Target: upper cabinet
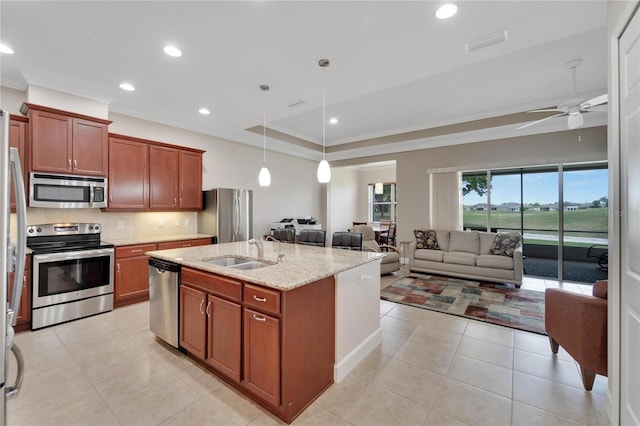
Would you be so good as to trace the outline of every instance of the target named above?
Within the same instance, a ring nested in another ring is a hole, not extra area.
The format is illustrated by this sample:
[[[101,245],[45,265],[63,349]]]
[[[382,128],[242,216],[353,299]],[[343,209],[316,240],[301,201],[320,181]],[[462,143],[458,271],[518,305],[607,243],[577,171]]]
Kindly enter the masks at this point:
[[[27,118],[12,115],[10,116],[9,135],[9,145],[18,149],[23,176],[23,180],[25,184],[25,190],[26,188],[26,170],[25,163],[26,141]],[[15,211],[15,194],[14,189],[13,178],[11,175],[10,192],[10,205],[11,211]]]
[[[108,168],[108,125],[110,121],[67,112],[37,105],[25,103],[21,109],[24,114],[28,114],[29,120],[30,148],[30,171],[36,171],[85,175],[107,176]]]
[[[162,146],[150,146],[150,208],[156,210],[200,210],[202,206],[202,153]]]
[[[109,172],[108,176],[109,192],[109,210],[126,210],[130,211],[151,210],[173,211],[180,210],[200,210],[202,206],[202,155],[204,151],[165,144],[121,135],[109,134]]]

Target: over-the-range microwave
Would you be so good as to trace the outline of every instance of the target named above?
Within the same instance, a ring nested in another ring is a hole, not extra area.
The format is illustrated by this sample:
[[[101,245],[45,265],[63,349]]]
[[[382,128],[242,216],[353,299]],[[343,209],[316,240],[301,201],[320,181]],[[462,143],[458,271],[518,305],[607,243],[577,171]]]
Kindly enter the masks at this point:
[[[29,206],[34,207],[57,208],[103,208],[107,207],[106,197],[107,187],[107,179],[103,177],[55,174],[36,172],[31,172],[29,183]]]

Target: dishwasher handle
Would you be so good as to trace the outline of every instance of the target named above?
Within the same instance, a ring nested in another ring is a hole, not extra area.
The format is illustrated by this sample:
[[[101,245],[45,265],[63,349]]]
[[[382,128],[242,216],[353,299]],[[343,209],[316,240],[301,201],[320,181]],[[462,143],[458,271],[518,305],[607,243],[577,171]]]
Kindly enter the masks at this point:
[[[170,262],[154,258],[149,258],[149,266],[156,268],[160,272],[180,272],[180,265],[175,263]]]

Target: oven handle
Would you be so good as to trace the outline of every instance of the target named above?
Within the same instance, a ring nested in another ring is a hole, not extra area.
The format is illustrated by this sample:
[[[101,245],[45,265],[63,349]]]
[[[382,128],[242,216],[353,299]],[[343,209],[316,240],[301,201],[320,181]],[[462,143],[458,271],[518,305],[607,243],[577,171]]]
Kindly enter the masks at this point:
[[[88,258],[107,255],[112,257],[114,254],[114,248],[105,248],[103,249],[98,249],[80,250],[56,253],[42,254],[37,254],[33,256],[33,261],[41,263],[46,262],[50,262],[64,260],[70,260]]]

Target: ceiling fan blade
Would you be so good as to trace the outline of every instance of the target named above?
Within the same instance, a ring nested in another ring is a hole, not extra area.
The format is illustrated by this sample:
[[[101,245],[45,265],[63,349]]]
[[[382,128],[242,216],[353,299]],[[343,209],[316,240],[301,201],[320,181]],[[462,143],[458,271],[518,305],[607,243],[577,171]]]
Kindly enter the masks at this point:
[[[580,109],[586,109],[590,108],[594,106],[600,105],[608,102],[608,95],[606,92],[605,94],[598,96],[597,96],[582,103],[579,106]]]
[[[532,126],[543,122],[554,118],[563,116],[568,114],[564,112],[560,114],[556,114],[548,117],[543,118],[543,119],[528,123],[517,128],[517,130],[523,129]]]

